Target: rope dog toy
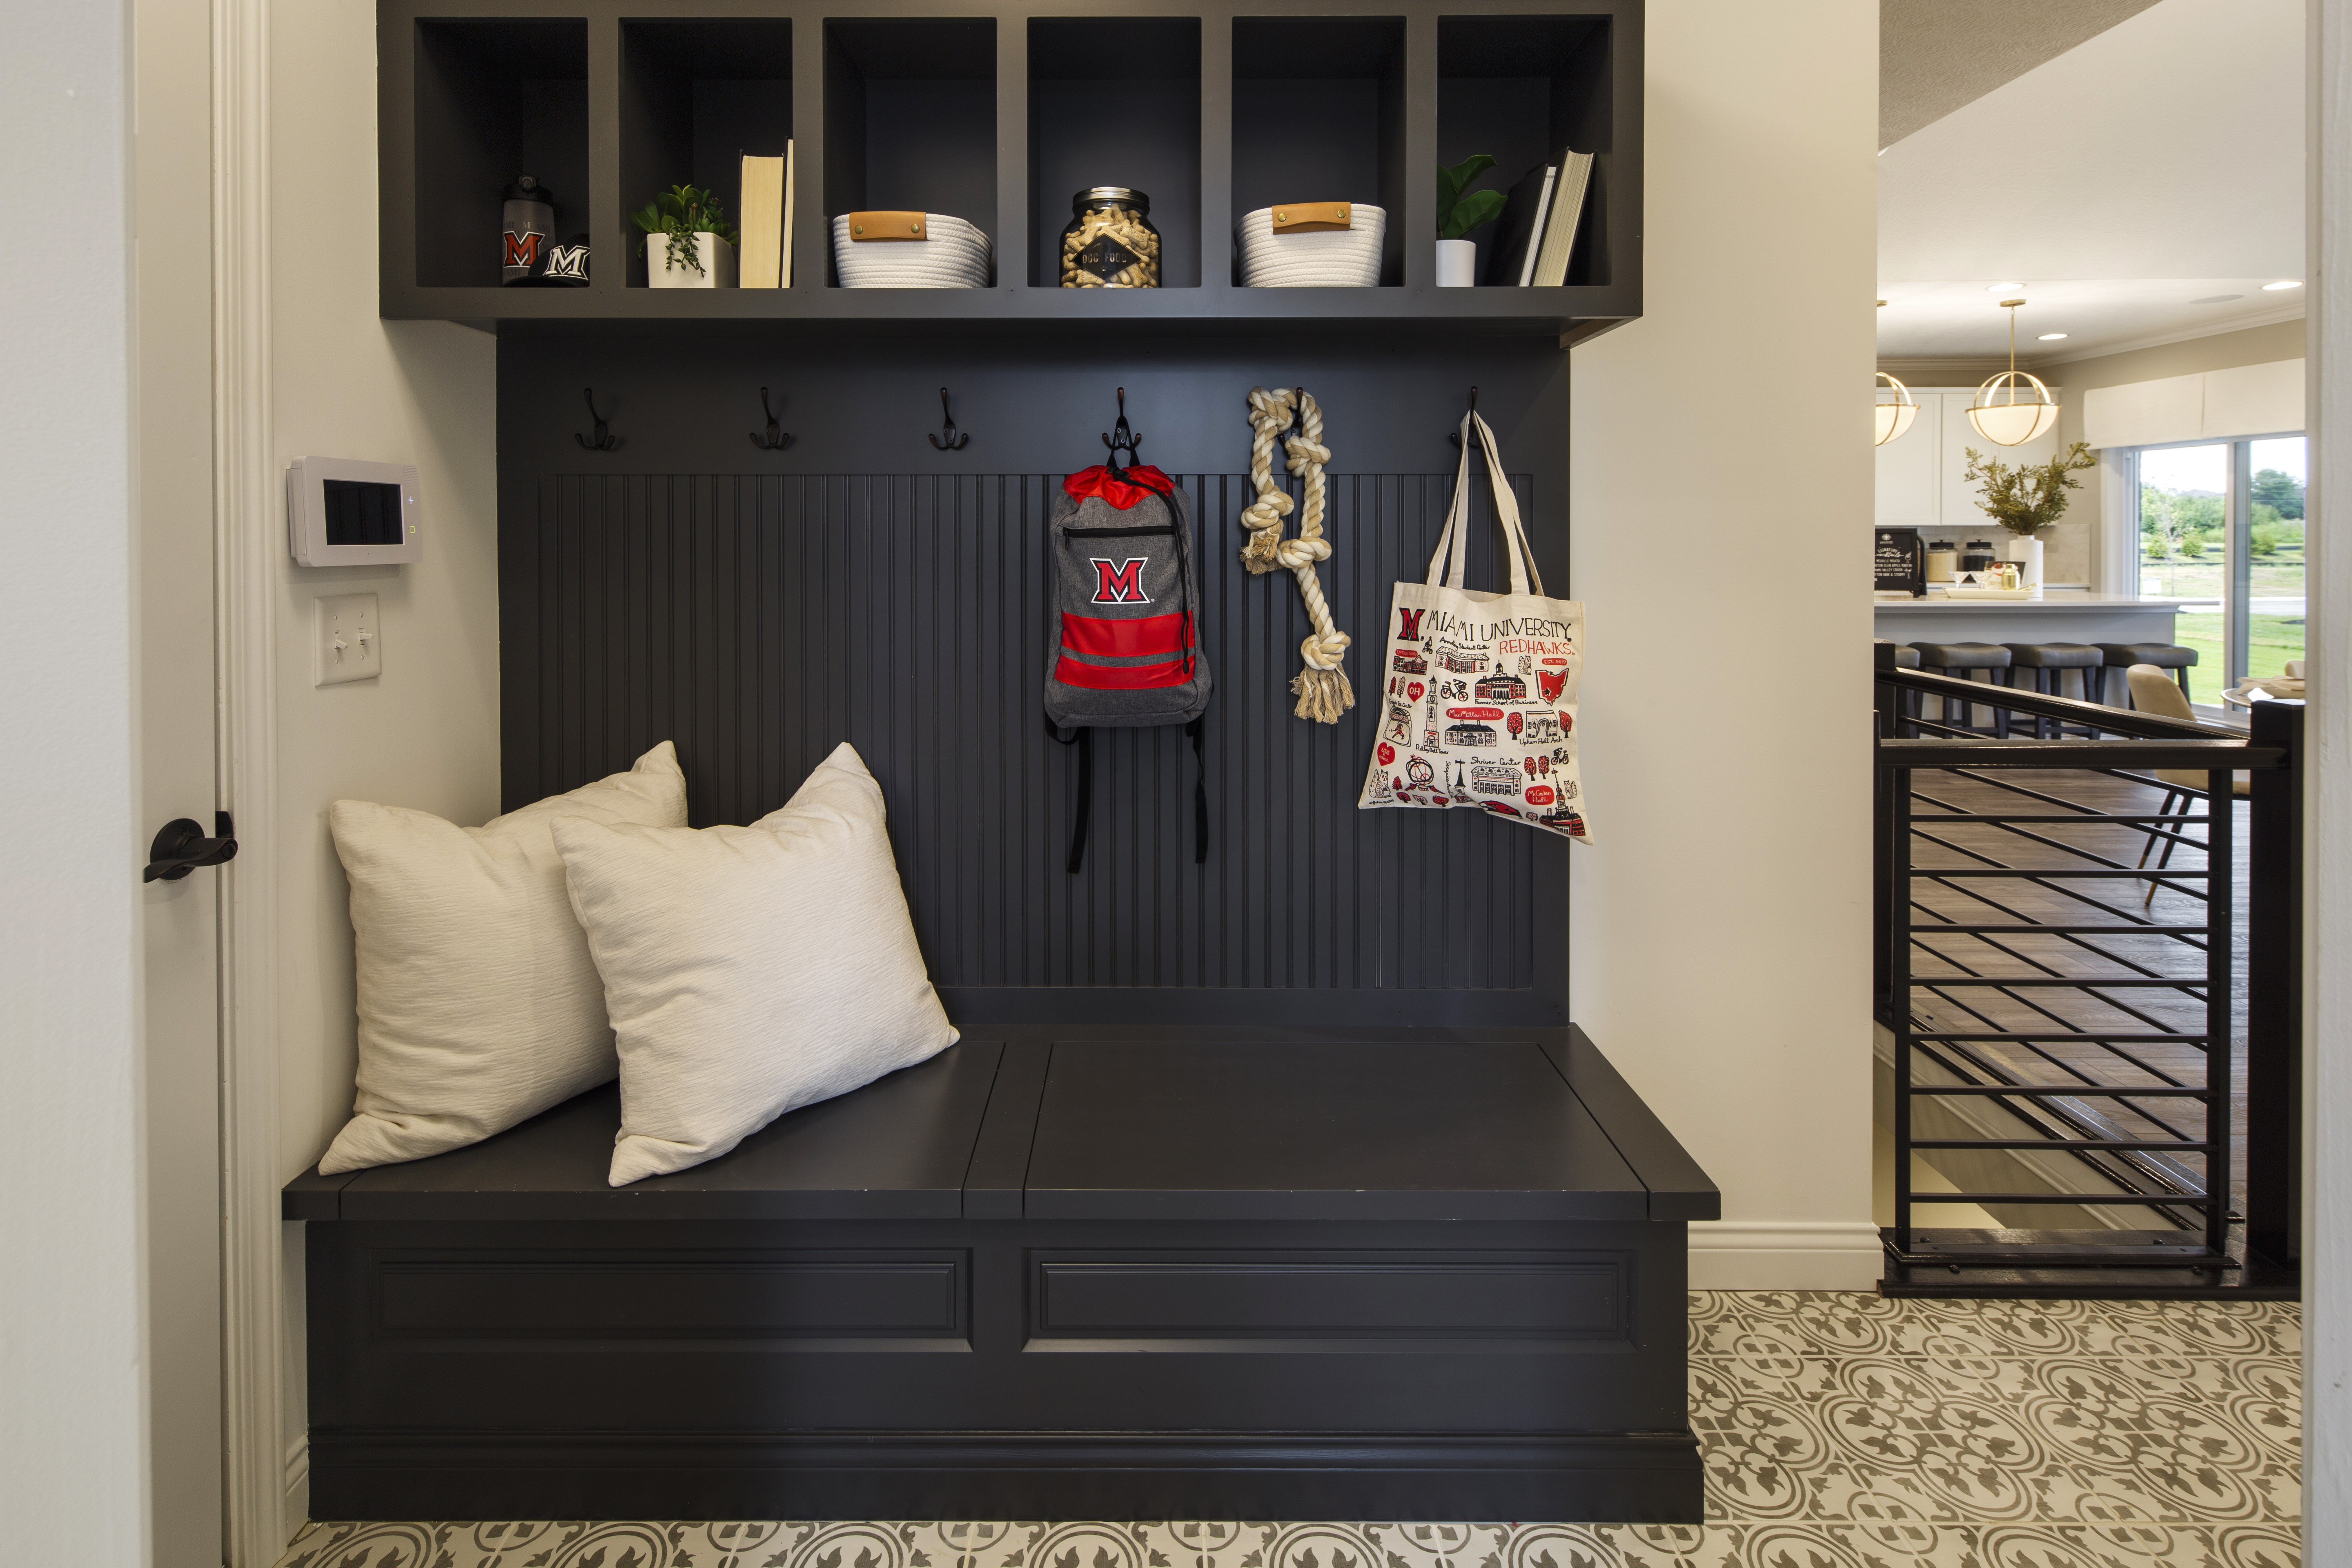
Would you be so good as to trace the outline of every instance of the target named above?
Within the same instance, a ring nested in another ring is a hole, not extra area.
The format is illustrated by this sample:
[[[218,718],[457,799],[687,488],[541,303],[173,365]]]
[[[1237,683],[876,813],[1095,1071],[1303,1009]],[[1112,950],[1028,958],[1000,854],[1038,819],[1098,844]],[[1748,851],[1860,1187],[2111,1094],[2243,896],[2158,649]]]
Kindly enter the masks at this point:
[[[1248,396],[1253,438],[1250,474],[1258,496],[1239,519],[1250,535],[1240,560],[1253,575],[1287,567],[1297,581],[1314,630],[1299,646],[1305,667],[1289,685],[1297,698],[1296,717],[1333,724],[1356,700],[1341,664],[1352,638],[1337,627],[1317,576],[1317,563],[1331,556],[1331,545],[1322,537],[1327,495],[1325,470],[1331,451],[1321,444],[1322,422],[1318,405],[1301,389],[1254,389]],[[1303,477],[1305,502],[1297,538],[1282,538],[1283,521],[1296,505],[1287,491],[1276,484],[1271,470],[1274,442],[1292,426],[1295,414],[1298,429],[1284,440],[1287,473]]]

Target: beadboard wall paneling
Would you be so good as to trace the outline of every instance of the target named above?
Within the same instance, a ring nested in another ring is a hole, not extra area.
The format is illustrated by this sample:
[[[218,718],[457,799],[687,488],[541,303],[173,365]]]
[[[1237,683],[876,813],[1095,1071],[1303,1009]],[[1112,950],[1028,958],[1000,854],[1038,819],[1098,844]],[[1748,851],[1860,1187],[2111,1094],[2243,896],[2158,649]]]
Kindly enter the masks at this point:
[[[1184,476],[1200,538],[1202,642],[1217,682],[1203,736],[1212,838],[1206,865],[1192,862],[1192,758],[1181,729],[1096,731],[1092,837],[1081,874],[1065,872],[1076,760],[1044,732],[1040,691],[1050,615],[1046,516],[1058,475],[595,475],[558,472],[538,480],[535,515],[504,519],[508,808],[617,770],[665,737],[677,742],[696,826],[749,822],[777,807],[836,743],[852,742],[885,788],[895,849],[924,951],[941,987],[1471,994],[1388,1002],[1391,1021],[1532,1022],[1549,1009],[1537,994],[1538,876],[1562,878],[1565,846],[1470,811],[1442,814],[1353,808],[1377,719],[1391,584],[1423,574],[1443,522],[1453,475],[1333,476],[1329,527],[1345,546],[1326,569],[1327,594],[1357,641],[1349,661],[1360,705],[1335,727],[1295,720],[1287,687],[1308,622],[1287,574],[1249,577],[1225,536],[1251,493],[1245,474]],[[1473,519],[1471,581],[1495,581],[1494,531],[1482,500]],[[1515,479],[1523,511],[1533,512],[1532,481]]]

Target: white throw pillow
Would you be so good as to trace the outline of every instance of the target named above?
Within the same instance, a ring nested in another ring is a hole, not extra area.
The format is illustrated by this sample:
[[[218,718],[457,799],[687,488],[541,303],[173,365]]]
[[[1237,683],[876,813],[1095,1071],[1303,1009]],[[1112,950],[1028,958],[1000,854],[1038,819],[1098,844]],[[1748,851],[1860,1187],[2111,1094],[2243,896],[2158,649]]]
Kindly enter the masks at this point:
[[[686,784],[671,742],[663,742],[624,772],[465,829],[425,812],[346,800],[329,807],[329,825],[349,879],[357,965],[358,1057],[354,1113],[319,1164],[329,1174],[426,1157],[485,1139],[615,1076],[617,1060],[599,977],[569,899],[550,824],[558,816],[680,828],[687,822]]]
[[[889,1072],[927,1059],[958,1038],[927,975],[887,836],[883,794],[853,748],[842,743],[783,806],[751,826],[673,830],[562,817],[553,825],[575,911],[588,936],[618,1042],[623,1120],[610,1172],[614,1187],[717,1159],[784,1112],[850,1091]]]

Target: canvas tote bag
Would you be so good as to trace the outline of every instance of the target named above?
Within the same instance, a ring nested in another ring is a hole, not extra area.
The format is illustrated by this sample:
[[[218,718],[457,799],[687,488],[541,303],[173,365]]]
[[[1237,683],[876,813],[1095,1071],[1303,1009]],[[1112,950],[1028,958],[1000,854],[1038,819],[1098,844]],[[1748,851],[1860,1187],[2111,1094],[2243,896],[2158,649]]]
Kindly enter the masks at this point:
[[[1489,426],[1473,412],[1462,423],[1463,457],[1445,524],[1423,583],[1398,583],[1393,591],[1380,721],[1360,807],[1471,808],[1575,839],[1589,840],[1577,765],[1576,712],[1586,629],[1582,604],[1546,597]],[[1504,593],[1475,591],[1464,586],[1473,444],[1484,456],[1507,548],[1511,589]]]

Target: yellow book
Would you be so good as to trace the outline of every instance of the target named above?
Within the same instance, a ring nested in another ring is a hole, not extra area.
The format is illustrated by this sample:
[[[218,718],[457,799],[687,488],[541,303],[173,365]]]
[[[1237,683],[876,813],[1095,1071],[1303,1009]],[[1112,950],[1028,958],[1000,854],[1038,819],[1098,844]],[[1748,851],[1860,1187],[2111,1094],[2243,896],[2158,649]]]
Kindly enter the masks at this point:
[[[740,287],[746,289],[774,289],[782,286],[788,262],[784,253],[787,235],[786,157],[746,155],[741,160]]]
[[[794,173],[793,142],[788,141],[784,157],[783,191],[781,248],[782,252],[781,287],[793,287],[793,239],[794,218]]]

